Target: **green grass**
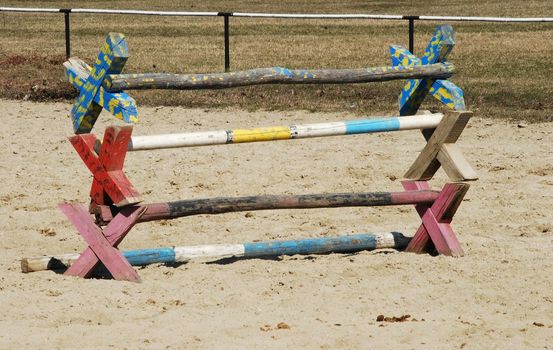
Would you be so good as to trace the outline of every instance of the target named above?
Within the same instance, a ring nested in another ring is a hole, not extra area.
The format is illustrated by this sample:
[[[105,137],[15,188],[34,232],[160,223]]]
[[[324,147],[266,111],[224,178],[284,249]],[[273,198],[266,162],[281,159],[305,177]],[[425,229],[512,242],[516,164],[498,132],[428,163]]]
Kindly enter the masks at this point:
[[[457,33],[457,44],[450,57],[458,72],[452,79],[464,90],[469,108],[487,117],[522,119],[533,121],[553,120],[553,89],[550,82],[553,75],[550,54],[553,50],[553,24],[452,23]],[[407,45],[407,24],[403,21],[337,20],[299,20],[231,18],[231,69],[236,70],[279,65],[294,68],[350,68],[389,65],[388,44]],[[126,72],[214,72],[223,70],[223,18],[190,18],[73,14],[71,18],[72,54],[89,62],[93,61],[107,32],[114,31],[127,34],[131,55],[126,67]],[[149,1],[5,1],[3,6],[32,7],[72,7],[204,11],[413,14],[535,17],[553,15],[553,1],[455,1],[451,0],[418,2],[415,9],[412,1],[222,1]],[[178,105],[203,108],[238,107],[253,110],[261,109],[329,111],[350,111],[358,114],[391,113],[397,110],[397,97],[403,82],[390,82],[358,85],[262,86],[211,91],[163,91],[131,92],[140,105]],[[0,98],[47,100],[73,99],[77,94],[64,79],[61,64],[65,50],[63,14],[23,14],[3,13],[0,22],[3,34],[0,38]],[[417,21],[416,26],[416,54],[421,54],[437,23]],[[430,98],[425,103],[426,108],[442,108]]]

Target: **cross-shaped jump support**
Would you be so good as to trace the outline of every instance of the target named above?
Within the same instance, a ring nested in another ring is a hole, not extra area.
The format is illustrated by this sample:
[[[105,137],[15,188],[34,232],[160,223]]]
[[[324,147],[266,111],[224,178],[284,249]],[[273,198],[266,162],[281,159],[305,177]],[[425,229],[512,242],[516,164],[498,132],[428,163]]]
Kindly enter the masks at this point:
[[[414,79],[408,81],[401,93],[399,99],[400,115],[413,115],[417,112],[425,97],[429,93],[452,109],[459,111],[465,111],[465,104],[462,90],[449,80],[421,79]],[[406,49],[400,46],[394,45],[390,46],[390,52],[393,66],[404,66],[408,67],[422,65],[446,62],[446,58],[453,48],[455,44],[455,33],[450,25],[442,25],[437,27],[434,34],[427,47],[423,56],[419,59]]]
[[[406,249],[407,252],[421,253],[429,251],[433,246],[439,254],[457,257],[463,256],[464,253],[458,240],[450,225],[453,217],[470,186],[465,183],[448,183],[443,188],[435,202],[430,206],[423,204],[419,204],[415,206],[418,213],[422,220],[422,223]],[[426,181],[403,181],[402,184],[405,190],[429,190],[430,188]]]
[[[79,204],[60,204],[59,208],[69,219],[77,229],[89,246],[72,265],[66,270],[65,274],[73,276],[88,277],[92,273],[99,262],[102,262],[116,280],[124,280],[134,282],[140,282],[140,278],[138,274],[131,266],[128,261],[117,248],[119,244],[136,223],[139,218],[144,214],[147,208],[138,206],[128,206],[122,209],[104,230],[100,229],[93,221],[91,216],[83,206]]]
[[[140,194],[125,175],[123,171],[124,162],[132,132],[132,126],[113,126],[107,128],[103,140],[99,156],[95,151],[95,146],[98,141],[95,135],[91,134],[87,134],[77,135],[70,138],[72,144],[81,158],[92,173],[94,177],[90,195],[92,208],[98,205],[108,205],[113,204],[118,207],[137,203],[141,201]]]
[[[125,93],[108,93],[101,85],[107,74],[117,74],[121,72],[128,58],[128,47],[123,34],[111,33],[107,37],[105,43],[101,49],[92,69],[80,60],[72,59],[64,63],[67,78],[76,88],[80,90],[80,94],[71,111],[74,130],[76,134],[86,133],[90,132],[102,109],[106,108],[117,117],[128,122],[137,122],[137,114],[135,101]]]
[[[451,180],[456,181],[476,180],[478,175],[466,160],[460,150],[455,143],[460,136],[465,127],[472,116],[472,112],[455,112],[457,113],[446,114],[436,128],[424,130],[423,134],[427,140],[427,144],[414,162],[404,176],[408,179],[417,180],[430,180],[441,166]]]

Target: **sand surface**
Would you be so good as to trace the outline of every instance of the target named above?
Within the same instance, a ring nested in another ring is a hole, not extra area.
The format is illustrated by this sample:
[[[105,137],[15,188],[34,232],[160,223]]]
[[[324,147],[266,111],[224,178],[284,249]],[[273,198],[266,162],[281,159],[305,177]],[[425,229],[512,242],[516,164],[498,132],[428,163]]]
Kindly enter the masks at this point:
[[[154,265],[139,269],[143,282],[139,284],[102,279],[69,278],[51,271],[21,274],[19,263],[20,258],[83,251],[85,244],[56,206],[65,200],[87,203],[91,175],[66,139],[70,135],[69,104],[39,104],[15,101],[0,101],[0,246],[0,348],[145,349],[399,349],[553,349],[553,123],[524,125],[488,119],[477,114],[458,142],[481,179],[473,183],[452,224],[467,255],[460,259],[386,251],[287,257],[277,260],[241,260],[224,263],[191,262],[177,267]],[[148,202],[208,197],[266,194],[401,190],[400,178],[425,144],[418,130],[395,133],[130,153],[125,164],[126,173]],[[265,211],[194,217],[137,225],[121,245],[124,249],[309,237],[395,230],[412,236],[420,221],[412,207]],[[134,131],[135,135],[171,132],[344,120],[353,117],[345,113],[219,111],[160,107],[140,109],[141,121]],[[95,130],[99,133],[116,120],[104,113]],[[379,315],[389,317],[410,315],[405,322],[376,322]],[[448,180],[442,170],[431,184],[438,188]]]

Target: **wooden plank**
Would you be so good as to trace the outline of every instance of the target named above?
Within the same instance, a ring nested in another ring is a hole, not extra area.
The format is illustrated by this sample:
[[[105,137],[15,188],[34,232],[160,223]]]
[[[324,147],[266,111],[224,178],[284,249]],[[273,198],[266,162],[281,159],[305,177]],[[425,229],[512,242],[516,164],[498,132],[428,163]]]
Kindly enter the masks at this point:
[[[206,89],[217,89],[266,84],[339,84],[377,82],[402,79],[428,78],[437,79],[446,79],[454,74],[454,66],[450,63],[441,63],[407,67],[398,66],[394,67],[382,67],[355,69],[291,69],[279,67],[267,68],[258,68],[249,70],[226,73],[186,74],[153,73],[137,74],[115,74],[107,76],[103,84],[104,88],[108,91],[114,92],[126,90],[155,89],[189,90]]]
[[[131,137],[133,128],[130,126],[123,127],[117,126],[109,126],[105,131],[99,156],[98,158],[104,169],[107,171],[122,170],[127,150]]]
[[[452,143],[444,143],[440,149],[439,153],[437,154],[437,158],[449,178],[453,181],[465,181],[469,180],[473,181],[478,179],[478,175],[465,158],[457,145]]]
[[[420,225],[420,226],[415,233],[410,243],[406,249],[406,251],[420,254],[426,252],[430,251],[432,247],[432,243],[424,225]],[[406,191],[429,190],[431,189],[427,181],[402,181],[402,185]],[[422,217],[427,209],[428,209],[428,205],[422,203],[414,205],[419,216]]]
[[[413,54],[407,49],[399,45],[389,45],[390,58],[393,66],[413,67],[422,65],[421,60]]]
[[[452,110],[457,111],[465,111],[466,107],[464,98],[464,94],[461,88],[460,88],[449,80],[440,79],[435,81],[429,91],[429,95],[430,94],[445,105]]]
[[[132,126],[120,127],[111,126],[106,129],[98,160],[102,165],[104,170],[107,171],[111,179],[119,185],[117,191],[121,191],[122,196],[114,199],[104,187],[95,179],[92,186],[90,195],[93,200],[94,205],[109,205],[113,203],[117,206],[122,206],[137,203],[141,201],[140,194],[128,179],[122,170],[132,132]],[[110,198],[106,198],[106,193]],[[90,150],[90,143],[88,145]]]
[[[453,29],[448,25],[438,26],[421,59],[420,64],[430,64],[439,62],[443,62],[455,44]],[[437,79],[420,79],[418,80],[411,80],[403,89],[400,96],[400,115],[412,115],[416,113],[428,93]]]
[[[449,256],[460,257],[464,255],[462,248],[449,223],[440,223],[434,215],[431,210],[426,210],[422,218],[423,224],[438,254]]]
[[[416,79],[410,80],[403,89],[400,95],[399,100],[400,115],[414,115],[420,107],[427,94],[430,94],[450,108],[455,110],[462,111],[466,109],[462,90],[454,84],[444,78],[431,78]],[[423,56],[419,59],[406,49],[397,45],[390,46],[390,53],[393,66],[406,66],[415,67],[420,65],[435,64],[439,62],[446,62],[447,55],[451,52],[455,44],[455,33],[450,25],[444,25],[437,27],[435,32],[427,47]]]
[[[469,185],[464,183],[454,183],[450,184],[446,184],[442,190],[440,196],[421,218],[426,230],[439,254],[457,257],[462,257],[464,253],[458,240],[450,225],[454,215],[468,190]]]

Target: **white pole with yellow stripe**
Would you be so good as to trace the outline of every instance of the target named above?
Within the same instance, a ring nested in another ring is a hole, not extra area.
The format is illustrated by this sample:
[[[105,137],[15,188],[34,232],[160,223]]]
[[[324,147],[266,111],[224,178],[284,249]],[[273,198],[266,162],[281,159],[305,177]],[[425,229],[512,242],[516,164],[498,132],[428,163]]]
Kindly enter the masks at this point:
[[[435,128],[443,118],[443,114],[439,113],[401,117],[389,117],[353,120],[347,121],[271,127],[247,129],[222,130],[198,132],[141,136],[132,137],[129,147],[129,151],[133,151],[201,146],[281,140],[359,134],[417,129],[428,129]]]

